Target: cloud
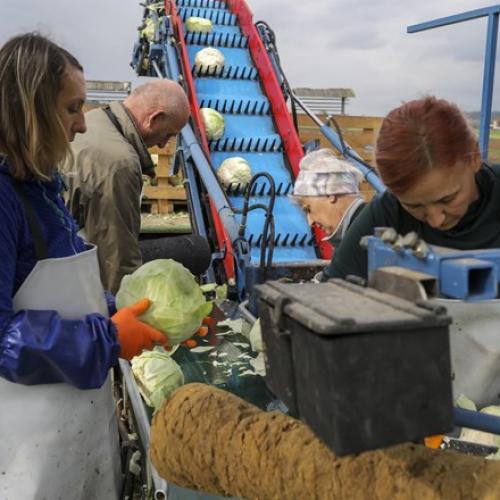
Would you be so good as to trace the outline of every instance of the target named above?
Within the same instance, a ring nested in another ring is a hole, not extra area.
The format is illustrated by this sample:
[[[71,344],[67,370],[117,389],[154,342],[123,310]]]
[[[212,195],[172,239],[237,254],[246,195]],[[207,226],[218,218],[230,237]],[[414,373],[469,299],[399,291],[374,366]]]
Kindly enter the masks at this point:
[[[365,0],[311,0],[291,9],[291,2],[286,3],[289,13],[283,16],[284,2],[268,2],[264,0],[251,1],[254,13],[260,18],[268,19],[276,34],[283,67],[292,86],[327,87],[351,87],[357,95],[347,107],[349,113],[383,115],[402,101],[430,93],[434,93],[453,100],[466,109],[480,109],[482,73],[487,21],[481,19],[413,34],[406,33],[406,26],[487,6],[486,1],[446,0],[436,2],[425,0],[414,3],[383,0],[372,2]],[[499,95],[494,102],[500,101]]]
[[[350,114],[383,115],[402,101],[432,92],[454,101],[466,110],[478,110],[480,106],[484,51],[486,35],[486,20],[482,19],[414,34],[406,34],[406,26],[490,5],[490,0],[421,0],[417,2],[386,0],[271,0],[247,0],[256,20],[265,20],[274,30],[283,67],[292,86],[325,87],[351,87],[357,95],[346,108]],[[79,58],[89,79],[131,80],[135,84],[140,81],[129,66],[133,46],[142,16],[142,9],[136,0],[88,0],[77,2],[58,0],[2,0],[2,14],[0,18],[0,43],[16,33],[37,29],[50,35]],[[500,95],[496,92],[493,106],[500,107]]]

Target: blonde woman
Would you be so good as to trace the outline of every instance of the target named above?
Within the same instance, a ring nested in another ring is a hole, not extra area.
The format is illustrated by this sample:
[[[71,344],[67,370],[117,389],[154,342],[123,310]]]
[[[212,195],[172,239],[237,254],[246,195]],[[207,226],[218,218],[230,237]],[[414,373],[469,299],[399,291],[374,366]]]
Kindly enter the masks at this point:
[[[12,499],[58,498],[71,499],[111,499],[117,497],[119,472],[118,445],[115,418],[108,372],[119,356],[129,358],[152,345],[153,341],[164,342],[160,333],[136,319],[150,304],[145,300],[108,318],[108,307],[100,280],[95,247],[89,249],[77,235],[77,229],[60,196],[62,184],[56,168],[69,152],[69,142],[86,129],[82,108],[86,97],[83,70],[77,60],[65,50],[38,34],[29,33],[9,39],[0,49],[0,263],[0,433],[2,440],[0,459],[0,497]]]

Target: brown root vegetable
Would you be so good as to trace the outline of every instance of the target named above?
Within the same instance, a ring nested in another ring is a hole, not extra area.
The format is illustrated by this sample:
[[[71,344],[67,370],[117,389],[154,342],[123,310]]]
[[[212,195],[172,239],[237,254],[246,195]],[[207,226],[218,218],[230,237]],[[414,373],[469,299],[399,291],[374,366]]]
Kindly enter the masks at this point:
[[[151,459],[161,476],[177,485],[220,495],[232,495],[247,499],[316,499],[320,500],[343,499],[419,499],[500,499],[500,463],[451,452],[437,451],[413,444],[405,444],[353,456],[338,458],[302,423],[283,414],[264,412],[229,393],[203,384],[189,384],[177,390],[154,416],[151,432]]]

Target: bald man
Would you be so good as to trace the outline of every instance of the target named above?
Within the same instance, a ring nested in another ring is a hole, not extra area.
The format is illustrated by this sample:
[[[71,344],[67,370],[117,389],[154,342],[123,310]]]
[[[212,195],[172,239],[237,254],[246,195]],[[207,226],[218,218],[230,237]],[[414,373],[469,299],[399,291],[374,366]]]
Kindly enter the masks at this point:
[[[182,88],[175,82],[168,80],[157,80],[140,85],[122,102],[112,102],[109,106],[92,110],[86,113],[87,133],[78,135],[72,143],[73,160],[65,165],[63,170],[67,177],[69,186],[69,208],[82,229],[86,240],[97,245],[102,281],[106,289],[116,294],[123,276],[132,272],[143,263],[139,246],[141,193],[143,184],[142,174],[154,176],[154,166],[147,148],[154,146],[163,147],[170,138],[178,134],[189,118],[189,102]]]

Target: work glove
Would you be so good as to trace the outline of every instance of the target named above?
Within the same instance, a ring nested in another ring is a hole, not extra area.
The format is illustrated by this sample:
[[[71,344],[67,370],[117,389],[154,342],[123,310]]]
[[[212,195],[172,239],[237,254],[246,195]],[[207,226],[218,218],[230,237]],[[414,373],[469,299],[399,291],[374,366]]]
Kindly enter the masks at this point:
[[[130,361],[134,356],[138,355],[145,349],[149,350],[153,348],[154,343],[159,343],[169,350],[168,339],[164,334],[143,322],[137,318],[149,308],[150,304],[149,299],[142,299],[132,305],[121,309],[112,316],[111,320],[117,328],[119,344],[121,348],[119,356]]]
[[[198,345],[198,341],[193,337],[206,337],[211,329],[215,328],[216,323],[215,319],[209,316],[207,316],[202,319],[202,324],[192,337],[180,344],[190,349],[195,347]]]

